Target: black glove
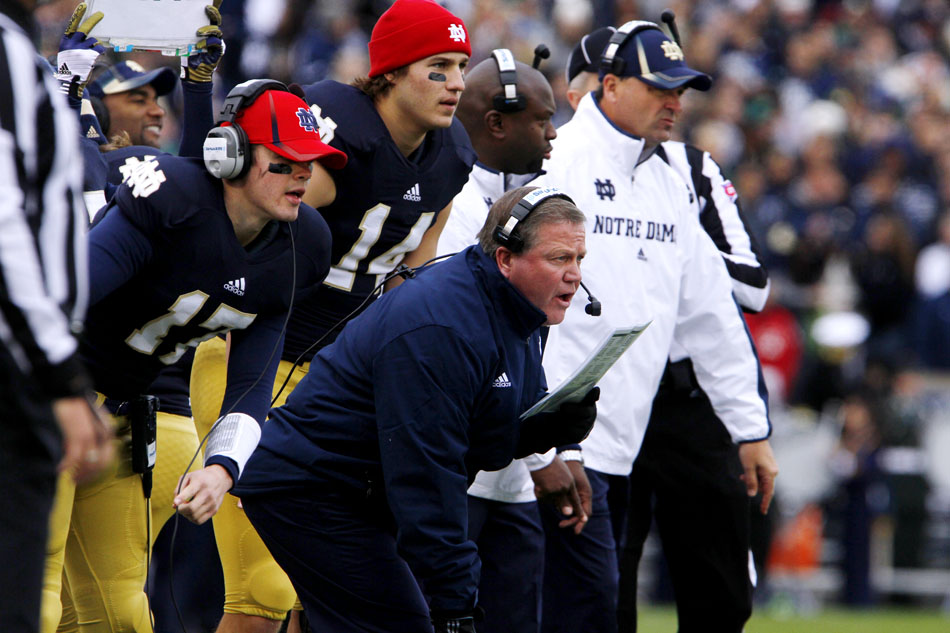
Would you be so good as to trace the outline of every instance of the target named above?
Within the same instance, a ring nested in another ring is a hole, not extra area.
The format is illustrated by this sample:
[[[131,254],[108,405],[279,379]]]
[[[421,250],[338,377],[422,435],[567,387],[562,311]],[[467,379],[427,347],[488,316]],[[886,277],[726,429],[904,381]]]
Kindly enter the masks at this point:
[[[441,617],[433,614],[431,620],[433,625],[434,633],[476,633],[474,623],[475,620],[473,615],[454,617]]]
[[[567,402],[562,404],[557,411],[531,416],[522,422],[521,431],[515,457],[520,458],[536,453],[542,453],[554,447],[578,443],[589,435],[596,417],[596,403],[600,392],[599,387],[593,387],[581,401],[575,403]]]

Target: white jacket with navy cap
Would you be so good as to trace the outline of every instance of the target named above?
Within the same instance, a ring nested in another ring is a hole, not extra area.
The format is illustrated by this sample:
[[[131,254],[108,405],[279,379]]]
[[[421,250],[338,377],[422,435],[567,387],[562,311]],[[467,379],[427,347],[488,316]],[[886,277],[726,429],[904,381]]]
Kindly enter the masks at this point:
[[[546,174],[532,184],[556,186],[568,194],[585,214],[587,255],[582,265],[585,282],[603,305],[602,316],[593,320],[583,312],[583,298],[576,295],[563,323],[550,331],[543,363],[549,384],[556,385],[582,363],[600,339],[616,327],[653,322],[602,380],[597,420],[589,437],[582,443],[587,467],[602,473],[623,475],[629,473],[647,427],[652,402],[674,341],[692,358],[699,383],[735,442],[764,440],[770,433],[765,388],[754,346],[732,295],[732,286],[720,253],[700,225],[693,207],[696,192],[656,153],[640,162],[644,141],[619,129],[604,115],[590,93],[583,98],[573,119],[559,129],[551,159],[544,162]]]

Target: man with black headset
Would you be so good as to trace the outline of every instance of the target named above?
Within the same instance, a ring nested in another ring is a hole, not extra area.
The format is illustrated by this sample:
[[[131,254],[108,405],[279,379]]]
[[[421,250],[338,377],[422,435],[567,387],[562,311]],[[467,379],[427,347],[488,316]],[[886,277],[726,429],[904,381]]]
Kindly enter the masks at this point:
[[[581,530],[589,513],[589,486],[579,462],[563,461],[554,451],[517,460],[498,472],[479,472],[468,491],[469,536],[478,546],[482,569],[479,584],[479,603],[486,613],[478,629],[487,633],[512,631],[537,632],[540,626],[541,586],[543,571],[544,536],[538,506],[538,497],[555,504],[571,517],[565,521],[565,527]],[[465,127],[478,157],[468,181],[453,201],[453,210],[439,239],[438,255],[458,252],[474,243],[492,205],[506,192],[536,177],[556,135],[551,119],[555,111],[554,95],[546,78],[538,69],[517,61],[508,49],[498,49],[466,74],[466,92],[456,116]]]
[[[618,610],[619,633],[637,631],[637,578],[641,554],[652,520],[656,520],[675,593],[680,632],[713,631],[740,633],[752,610],[753,568],[750,564],[750,500],[737,474],[741,473],[738,451],[697,382],[688,357],[669,363],[654,402],[644,440],[630,476],[630,499],[619,498],[618,512],[629,501],[626,532],[615,535],[620,545],[620,592]],[[756,244],[746,226],[735,188],[709,153],[686,143],[671,140],[661,143],[667,159],[696,192],[694,208],[703,227],[722,254],[732,282],[733,296],[745,312],[758,312],[766,305],[770,283]],[[600,56],[615,29],[606,26],[585,36],[572,51],[567,68],[568,98],[573,108],[584,95],[598,88]],[[663,15],[678,40],[671,10]]]
[[[505,194],[494,205],[479,235],[479,242],[446,261],[422,270],[347,324],[335,342],[318,353],[306,375],[283,406],[272,411],[259,445],[235,490],[257,532],[296,587],[313,628],[318,631],[473,632],[480,562],[475,544],[468,535],[466,491],[478,470],[498,470],[515,458],[581,440],[596,416],[596,387],[581,401],[519,421],[518,417],[545,393],[541,364],[540,326],[560,323],[580,282],[580,262],[586,254],[582,213],[559,190],[522,187]]]
[[[301,203],[315,160],[335,169],[345,164],[345,155],[321,143],[317,129],[298,114],[309,112],[305,103],[279,83],[265,80],[245,83],[233,90],[224,104],[223,121],[205,140],[205,161],[168,156],[146,157],[120,186],[104,216],[89,233],[91,305],[79,354],[92,374],[93,385],[129,442],[115,471],[102,481],[75,489],[70,523],[53,529],[69,529],[64,563],[80,627],[89,631],[150,630],[148,605],[143,591],[147,568],[149,504],[153,466],[157,507],[166,508],[164,520],[177,508],[185,517],[200,523],[211,517],[239,475],[260,434],[289,309],[294,297],[320,283],[329,268],[329,230],[317,211]],[[201,341],[222,332],[232,332],[231,359],[221,421],[206,443],[204,468],[186,474],[176,492],[177,477],[188,469],[188,455],[166,455],[154,445],[156,426],[164,422],[147,390],[159,372]]]
[[[325,143],[348,154],[348,166],[331,174],[317,169],[304,200],[318,209],[329,224],[332,236],[331,270],[320,289],[296,303],[288,328],[274,391],[279,406],[307,371],[313,354],[333,341],[346,321],[375,299],[381,285],[388,291],[404,280],[391,274],[399,265],[418,266],[435,256],[437,240],[451,208],[452,201],[467,178],[475,157],[468,139],[454,115],[465,86],[464,73],[472,47],[463,21],[431,0],[397,0],[376,22],[368,46],[371,66],[368,77],[357,78],[349,85],[327,79],[301,88]],[[295,590],[255,533],[235,498],[229,496],[213,521],[226,585],[225,611],[217,633],[276,633],[295,600]],[[199,428],[214,421],[219,408],[225,351],[221,341],[207,341],[197,349],[192,376],[192,408]]]
[[[574,118],[562,127],[542,182],[565,182],[566,191],[582,203],[588,215],[588,239],[597,246],[586,268],[604,302],[603,316],[596,322],[577,320],[576,309],[549,337],[544,366],[552,383],[563,377],[611,327],[652,322],[637,343],[636,354],[627,354],[604,376],[605,402],[590,437],[582,444],[593,495],[593,513],[582,535],[572,535],[556,529],[558,514],[542,510],[547,536],[543,631],[617,631],[618,568],[615,537],[623,532],[623,512],[612,513],[607,497],[615,493],[626,499],[627,478],[647,428],[651,406],[670,356],[692,358],[696,379],[738,450],[747,495],[762,491],[762,511],[769,506],[777,467],[767,439],[770,433],[763,383],[753,345],[732,297],[732,287],[721,255],[698,221],[694,207],[697,193],[670,164],[663,146],[681,109],[680,98],[687,88],[709,89],[711,78],[686,66],[681,48],[653,22],[629,22],[609,36],[604,52],[591,52],[599,59],[600,87],[581,98]]]

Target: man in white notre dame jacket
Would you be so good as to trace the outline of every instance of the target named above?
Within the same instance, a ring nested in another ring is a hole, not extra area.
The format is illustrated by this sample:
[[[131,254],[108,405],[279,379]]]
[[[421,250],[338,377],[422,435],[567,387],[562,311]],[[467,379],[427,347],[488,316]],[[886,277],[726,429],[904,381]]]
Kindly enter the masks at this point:
[[[637,632],[638,569],[645,542],[655,523],[676,601],[678,633],[741,633],[752,612],[756,575],[751,552],[752,533],[750,508],[753,502],[739,476],[742,472],[738,449],[697,382],[687,353],[675,344],[652,406],[649,424],[629,479],[629,496],[619,493],[609,497],[611,516],[626,516],[626,530],[617,537],[619,550],[618,633]],[[708,151],[671,139],[660,144],[661,157],[675,168],[696,194],[694,208],[703,227],[721,253],[732,282],[733,295],[744,312],[760,312],[767,302],[770,286],[768,274],[742,213],[736,189]],[[567,65],[568,99],[574,109],[583,96],[598,88],[601,53],[616,28],[603,26],[586,36],[573,49]]]
[[[509,632],[535,633],[539,632],[544,537],[536,494],[572,515],[563,521],[564,528],[583,529],[590,509],[590,489],[581,463],[569,459],[578,453],[576,444],[556,457],[554,451],[519,459],[500,471],[479,473],[468,492],[469,537],[477,543],[482,564],[478,603],[485,611],[485,619],[478,624],[479,633]],[[478,157],[467,182],[453,202],[453,209],[438,242],[438,255],[457,252],[474,243],[493,203],[506,192],[536,177],[556,135],[551,119],[556,109],[552,89],[543,75],[531,66],[515,61],[508,49],[498,49],[466,74],[466,94],[455,114],[465,127]]]
[[[606,501],[612,481],[623,483],[635,460],[649,420],[651,406],[672,349],[678,345],[692,360],[697,380],[738,448],[748,495],[763,492],[763,510],[770,503],[777,466],[768,441],[770,433],[765,389],[754,347],[732,295],[731,282],[721,255],[699,223],[693,208],[696,192],[663,158],[659,144],[668,140],[681,107],[680,97],[687,88],[709,89],[711,78],[686,66],[681,49],[652,22],[628,22],[612,36],[601,57],[601,87],[581,99],[573,119],[559,129],[551,159],[543,164],[547,172],[536,184],[557,184],[586,212],[589,255],[584,264],[585,279],[603,303],[603,316],[598,320],[584,319],[583,310],[569,310],[565,321],[551,331],[544,359],[549,384],[556,385],[589,354],[594,345],[614,327],[653,322],[640,338],[601,381],[602,395],[594,430],[581,446],[593,494],[593,512],[582,534],[574,535],[553,528],[562,517],[541,507],[547,539],[542,626],[543,632],[594,630],[607,633],[617,631],[617,566],[615,532],[624,517],[612,517]]]

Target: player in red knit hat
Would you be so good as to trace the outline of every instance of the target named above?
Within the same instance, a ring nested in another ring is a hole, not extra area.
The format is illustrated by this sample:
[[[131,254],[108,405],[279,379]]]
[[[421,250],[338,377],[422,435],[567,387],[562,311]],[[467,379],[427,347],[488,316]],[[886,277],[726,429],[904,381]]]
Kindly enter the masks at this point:
[[[281,404],[305,373],[314,354],[334,339],[343,326],[337,327],[398,265],[417,266],[432,258],[452,200],[466,182],[475,156],[463,127],[453,118],[464,86],[463,72],[472,50],[464,21],[430,0],[398,0],[378,20],[369,43],[370,74],[347,85],[327,80],[302,88],[323,141],[347,154],[349,160],[345,168],[328,172],[316,163],[304,201],[320,209],[332,232],[331,272],[321,289],[296,302],[287,330],[276,386],[291,376],[277,403]],[[226,602],[218,632],[276,633],[287,611],[294,605],[295,593],[287,577],[270,556],[234,497],[228,497],[213,520],[225,578]],[[196,352],[192,375],[192,407],[199,430],[214,423],[223,393],[225,352],[220,340],[204,342]],[[341,618],[383,618],[383,610],[350,609],[337,604]],[[386,620],[378,630],[394,631],[409,625]],[[388,289],[403,280],[398,276],[385,284]]]
[[[379,19],[373,30],[369,46],[371,66],[369,77],[375,77],[394,70],[431,55],[448,52],[462,53],[467,57],[471,55],[471,48],[463,22],[458,18],[432,0],[398,0]]]

